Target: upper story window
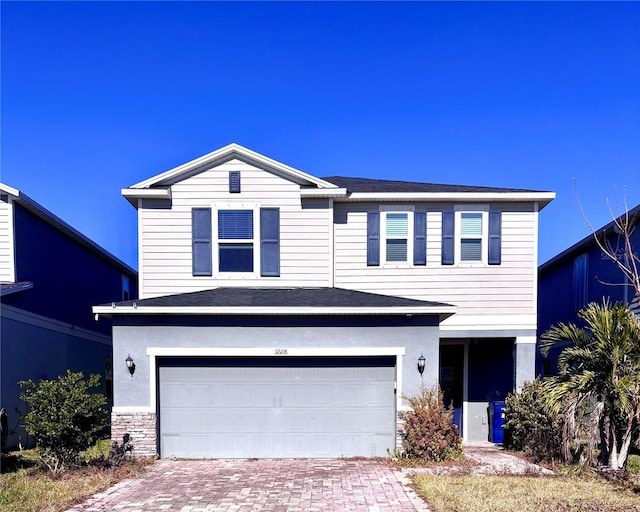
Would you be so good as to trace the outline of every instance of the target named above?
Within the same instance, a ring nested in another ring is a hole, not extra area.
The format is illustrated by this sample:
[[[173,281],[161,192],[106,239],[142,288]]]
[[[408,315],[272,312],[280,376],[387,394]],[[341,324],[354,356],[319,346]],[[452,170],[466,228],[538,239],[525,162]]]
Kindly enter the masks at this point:
[[[368,212],[367,219],[367,266],[377,266],[381,264],[396,265],[426,265],[426,212],[414,212],[411,207],[396,207],[392,210],[381,207],[382,211],[374,212]]]
[[[575,258],[573,264],[573,281],[574,303],[575,310],[578,311],[587,305],[588,301],[588,253],[583,253]]]
[[[410,240],[409,236],[410,226],[408,213],[399,213],[389,212],[383,214],[382,219],[384,224],[385,242],[385,261],[389,263],[406,263],[408,259]]]
[[[501,265],[502,227],[502,212],[491,210],[486,207],[462,207],[452,211],[443,211],[442,216],[442,265],[462,264],[482,264]]]
[[[125,275],[121,275],[122,289],[122,300],[127,302],[130,298],[130,286],[129,277]]]
[[[486,233],[484,229],[486,222],[483,222],[486,212],[460,212],[459,216],[460,220],[459,244],[460,250],[460,262],[483,262],[483,240],[486,245]]]
[[[261,277],[276,277],[280,275],[280,249],[279,208],[233,209],[218,209],[217,214],[217,222],[212,226],[212,208],[193,208],[192,213],[192,271],[194,276],[212,276],[214,267],[218,276],[234,273],[253,274],[259,267]]]
[[[218,272],[254,272],[254,247],[253,210],[218,210]]]

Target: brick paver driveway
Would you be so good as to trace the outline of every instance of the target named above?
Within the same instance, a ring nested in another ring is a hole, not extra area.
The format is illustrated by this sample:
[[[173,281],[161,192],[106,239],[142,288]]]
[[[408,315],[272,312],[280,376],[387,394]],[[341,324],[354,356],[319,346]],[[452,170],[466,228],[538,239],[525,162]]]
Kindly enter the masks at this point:
[[[68,512],[119,511],[170,511],[193,512],[201,511],[222,512],[245,512],[254,511],[277,512],[312,511],[365,512],[428,511],[427,507],[407,486],[401,472],[394,470],[382,461],[364,460],[230,460],[184,461],[162,460],[154,462],[141,476],[123,482],[73,508]]]

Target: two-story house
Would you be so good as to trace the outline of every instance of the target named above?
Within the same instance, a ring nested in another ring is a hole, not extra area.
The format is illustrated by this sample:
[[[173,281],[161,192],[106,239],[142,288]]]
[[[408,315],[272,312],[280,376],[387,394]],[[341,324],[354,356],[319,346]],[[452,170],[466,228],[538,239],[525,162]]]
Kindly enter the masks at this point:
[[[3,448],[15,448],[19,444],[28,446],[29,440],[19,423],[19,413],[26,413],[25,404],[19,398],[21,391],[18,380],[56,379],[68,369],[88,375],[93,373],[102,375],[101,390],[111,401],[112,389],[111,366],[111,323],[106,319],[95,322],[91,307],[98,302],[126,300],[137,297],[137,272],[19,190],[0,183],[0,405],[8,415],[8,430],[3,431]]]
[[[640,210],[640,205],[598,229],[541,265],[539,269],[538,322],[538,332],[540,336],[553,325],[560,323],[580,323],[576,313],[590,302],[601,303],[605,300],[630,304],[638,312],[637,298],[633,287],[624,275],[611,255],[601,249],[596,240],[596,236],[622,263],[630,255],[626,254],[624,237],[616,225],[616,221],[626,221],[627,217],[631,223],[630,241],[633,248],[640,247],[640,232],[635,228]],[[545,358],[538,354],[537,373],[546,376],[557,373],[557,358],[563,347],[556,347]],[[628,259],[629,265],[634,263]]]
[[[490,400],[499,399],[534,376],[535,364],[538,212],[555,197],[548,192],[341,177],[317,178],[240,146],[232,144],[123,190],[123,194],[138,211],[140,300],[97,306],[93,312],[114,319],[114,401],[112,420],[114,436],[131,433],[137,452],[170,457],[293,457],[384,456],[397,446],[398,413],[407,408],[403,396],[439,382],[466,439],[487,439],[487,407]]]

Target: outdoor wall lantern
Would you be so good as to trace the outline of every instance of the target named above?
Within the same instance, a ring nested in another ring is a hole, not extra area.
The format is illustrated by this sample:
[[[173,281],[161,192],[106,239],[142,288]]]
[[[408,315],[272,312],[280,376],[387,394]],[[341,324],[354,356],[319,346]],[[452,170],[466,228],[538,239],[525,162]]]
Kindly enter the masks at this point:
[[[418,360],[418,362],[417,367],[420,374],[422,376],[425,369],[425,366],[426,360],[422,353],[420,357]]]
[[[129,353],[128,356],[125,360],[128,370],[132,378],[135,371],[136,366],[133,360],[130,355]]]

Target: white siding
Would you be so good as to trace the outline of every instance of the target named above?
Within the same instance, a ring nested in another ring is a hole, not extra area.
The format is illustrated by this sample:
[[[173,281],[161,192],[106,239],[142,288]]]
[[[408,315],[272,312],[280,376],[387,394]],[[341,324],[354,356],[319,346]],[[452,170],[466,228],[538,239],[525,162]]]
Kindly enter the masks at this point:
[[[502,265],[441,265],[442,206],[426,205],[427,215],[427,266],[397,265],[366,266],[367,211],[377,210],[377,205],[363,205],[355,208],[347,204],[335,204],[335,286],[388,295],[396,295],[423,300],[443,302],[458,306],[458,311],[454,317],[459,321],[466,315],[532,315],[534,326],[536,308],[534,291],[536,286],[536,215],[532,205],[502,207]]]
[[[139,270],[142,276],[140,298],[196,291],[222,286],[274,286],[281,287],[330,285],[330,234],[332,218],[328,203],[308,202],[302,207],[299,186],[281,177],[239,161],[234,160],[186,179],[172,186],[172,209],[141,208],[139,216],[141,238]],[[191,210],[195,207],[213,207],[227,207],[231,205],[238,207],[280,207],[280,277],[260,278],[258,268],[256,277],[242,277],[237,274],[217,274],[214,266],[214,276],[192,276]],[[228,174],[230,170],[241,170],[241,194],[231,194],[228,190]]]
[[[13,242],[13,208],[11,203],[0,200],[0,281],[5,282],[15,282],[15,272]]]

